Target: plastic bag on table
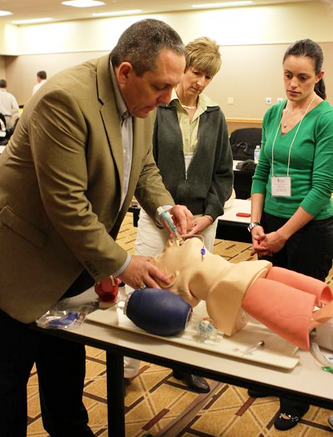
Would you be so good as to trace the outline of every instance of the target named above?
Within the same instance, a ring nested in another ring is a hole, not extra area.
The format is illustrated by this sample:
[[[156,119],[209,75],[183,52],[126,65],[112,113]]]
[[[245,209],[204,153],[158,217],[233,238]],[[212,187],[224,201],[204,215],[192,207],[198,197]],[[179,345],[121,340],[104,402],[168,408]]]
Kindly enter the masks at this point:
[[[68,305],[68,299],[64,299],[59,302],[42,316],[36,320],[37,325],[42,328],[49,329],[72,329],[80,327],[84,322],[87,315],[95,308],[95,303],[73,306]]]

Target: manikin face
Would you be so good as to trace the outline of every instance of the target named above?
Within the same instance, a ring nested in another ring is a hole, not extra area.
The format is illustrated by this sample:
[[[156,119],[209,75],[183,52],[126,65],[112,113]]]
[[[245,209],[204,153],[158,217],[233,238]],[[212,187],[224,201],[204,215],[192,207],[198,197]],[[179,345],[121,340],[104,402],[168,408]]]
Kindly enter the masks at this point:
[[[122,95],[129,112],[133,116],[141,118],[146,118],[149,112],[155,109],[161,104],[167,104],[170,102],[172,90],[179,82],[184,72],[185,66],[185,58],[170,50],[164,49],[159,55],[156,62],[156,69],[153,71],[146,71],[141,77],[137,75],[130,62],[124,62],[117,68],[116,73],[118,77],[118,81]]]
[[[192,96],[196,98],[202,93],[207,86],[211,81],[213,77],[206,74],[206,73],[199,70],[193,67],[189,67],[186,71],[181,80],[179,87],[181,87],[183,93],[188,97]]]
[[[323,76],[323,72],[319,72],[318,76],[315,72],[315,64],[313,59],[305,56],[288,56],[283,64],[284,72],[284,81],[287,98],[291,101],[298,102],[306,101],[309,97],[313,95],[315,85]]]

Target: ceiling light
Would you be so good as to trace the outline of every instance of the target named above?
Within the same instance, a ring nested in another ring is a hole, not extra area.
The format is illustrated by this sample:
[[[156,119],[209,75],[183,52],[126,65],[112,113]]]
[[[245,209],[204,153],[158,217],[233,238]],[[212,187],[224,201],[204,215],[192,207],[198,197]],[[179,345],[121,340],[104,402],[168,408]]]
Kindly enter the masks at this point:
[[[12,15],[12,13],[8,11],[4,11],[0,10],[0,16],[5,16]]]
[[[90,7],[105,5],[105,3],[101,1],[93,0],[69,0],[71,1],[66,1],[62,2],[63,5],[68,6],[83,8]]]
[[[51,18],[42,18],[38,19],[30,19],[14,21],[11,23],[19,25],[22,24],[32,24],[48,22],[54,20]]]
[[[193,4],[192,7],[195,8],[220,8],[224,7],[243,6],[251,5],[255,2],[251,1],[231,1],[227,2],[216,3],[198,4]]]
[[[109,16],[126,15],[133,15],[142,12],[141,10],[129,10],[125,11],[121,11],[109,12],[95,13],[91,14],[95,17],[105,17]]]

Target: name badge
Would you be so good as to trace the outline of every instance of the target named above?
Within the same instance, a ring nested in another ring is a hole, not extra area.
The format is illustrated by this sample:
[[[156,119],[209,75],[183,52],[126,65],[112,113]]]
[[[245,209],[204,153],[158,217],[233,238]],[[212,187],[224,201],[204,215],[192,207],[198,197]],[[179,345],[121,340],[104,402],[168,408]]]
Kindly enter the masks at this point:
[[[271,186],[272,196],[275,197],[290,197],[291,195],[291,179],[288,175],[284,177],[272,177],[271,180]]]

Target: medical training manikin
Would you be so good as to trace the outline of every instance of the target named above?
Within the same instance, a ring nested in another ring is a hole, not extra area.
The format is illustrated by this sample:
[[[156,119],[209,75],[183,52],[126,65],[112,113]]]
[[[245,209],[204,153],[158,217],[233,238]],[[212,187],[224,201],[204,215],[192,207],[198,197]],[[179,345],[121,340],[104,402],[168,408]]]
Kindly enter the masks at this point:
[[[207,312],[217,329],[229,337],[244,327],[249,322],[248,314],[291,343],[303,349],[308,349],[310,345],[309,334],[314,327],[333,317],[333,293],[324,282],[283,268],[273,267],[270,262],[263,260],[242,262],[235,264],[229,262],[218,255],[214,255],[204,248],[202,240],[196,236],[181,243],[176,240],[169,240],[163,252],[150,261],[170,277],[172,285],[158,284],[163,288],[179,296],[193,308],[202,300],[206,301]],[[129,317],[140,327],[149,331],[148,323],[152,327],[164,317],[179,317],[179,298],[174,300],[172,295],[164,292],[162,298],[157,291],[154,300],[154,289],[135,290],[129,301]]]
[[[310,345],[309,338],[309,332],[320,323],[325,322],[333,316],[333,297],[331,289],[322,281],[285,269],[273,266],[270,262],[264,260],[252,261],[246,261],[235,264],[230,263],[218,255],[214,255],[205,249],[201,240],[196,236],[180,244],[177,240],[168,242],[163,252],[155,257],[152,261],[156,266],[167,274],[172,280],[171,286],[167,287],[170,291],[177,294],[194,308],[202,299],[206,301],[207,313],[214,320],[214,325],[226,335],[231,336],[245,326],[248,321],[247,313],[279,335],[302,349],[308,349]],[[315,306],[322,308],[314,312]],[[162,283],[161,288],[166,288]]]

